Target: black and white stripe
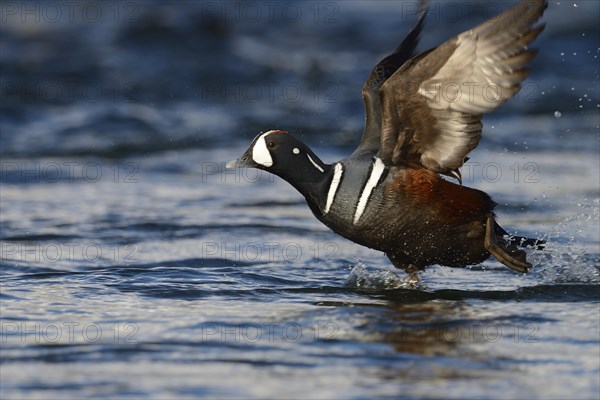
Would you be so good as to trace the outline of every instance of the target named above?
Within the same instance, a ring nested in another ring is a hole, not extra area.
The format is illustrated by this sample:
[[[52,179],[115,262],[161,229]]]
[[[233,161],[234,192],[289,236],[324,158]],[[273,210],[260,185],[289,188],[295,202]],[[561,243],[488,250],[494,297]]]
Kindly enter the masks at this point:
[[[369,176],[365,183],[365,184],[360,193],[360,197],[355,209],[353,224],[357,224],[364,212],[367,206],[373,191],[381,181],[386,171],[385,163],[379,158],[375,158],[370,170]]]
[[[340,183],[342,179],[343,173],[344,171],[342,163],[337,163],[334,167],[334,174],[327,194],[326,205],[324,210],[324,214],[327,214],[330,210],[332,206],[339,188]]]

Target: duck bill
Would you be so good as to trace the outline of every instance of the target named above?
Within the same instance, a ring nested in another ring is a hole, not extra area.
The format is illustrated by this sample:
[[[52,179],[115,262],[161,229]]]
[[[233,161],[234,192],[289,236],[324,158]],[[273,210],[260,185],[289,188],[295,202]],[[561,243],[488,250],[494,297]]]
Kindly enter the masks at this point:
[[[228,169],[234,169],[234,168],[238,167],[238,165],[239,159],[235,159],[226,163],[225,168]]]
[[[258,164],[254,162],[251,156],[251,149],[248,149],[240,158],[230,161],[224,166],[228,169],[239,168],[254,168],[258,167]]]

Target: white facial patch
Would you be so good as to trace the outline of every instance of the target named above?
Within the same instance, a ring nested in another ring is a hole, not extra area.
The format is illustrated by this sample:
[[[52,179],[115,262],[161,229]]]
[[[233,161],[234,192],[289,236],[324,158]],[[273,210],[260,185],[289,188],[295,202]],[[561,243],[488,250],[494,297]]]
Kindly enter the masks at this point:
[[[292,150],[294,155],[295,153],[296,155],[300,153],[300,150],[297,148],[295,148]]]
[[[261,135],[256,141],[252,149],[252,158],[254,162],[263,166],[267,167],[271,167],[273,164],[273,160],[269,151],[267,147],[266,136],[271,134],[272,130]]]

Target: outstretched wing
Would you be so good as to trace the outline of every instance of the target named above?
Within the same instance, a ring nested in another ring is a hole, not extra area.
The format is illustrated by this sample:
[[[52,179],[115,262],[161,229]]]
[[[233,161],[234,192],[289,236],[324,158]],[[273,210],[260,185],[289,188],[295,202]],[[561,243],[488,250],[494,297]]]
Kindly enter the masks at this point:
[[[363,87],[362,92],[363,101],[365,105],[366,117],[366,122],[364,132],[360,144],[356,150],[355,154],[366,152],[376,153],[380,147],[381,124],[381,107],[379,91],[383,83],[394,74],[394,72],[415,55],[415,51],[419,41],[419,37],[425,22],[426,13],[428,8],[428,0],[421,0],[418,7],[419,19],[411,31],[393,53],[382,60],[374,67]]]
[[[528,45],[539,35],[545,26],[533,26],[543,13],[546,6],[546,0],[525,0],[503,13],[475,28],[461,34],[439,46],[408,61],[387,80],[380,89],[382,110],[381,157],[387,165],[407,165],[422,166],[434,171],[461,179],[458,168],[462,166],[467,154],[478,145],[482,128],[481,119],[483,114],[498,107],[520,90],[521,84],[529,72],[526,67],[537,51],[528,49]]]

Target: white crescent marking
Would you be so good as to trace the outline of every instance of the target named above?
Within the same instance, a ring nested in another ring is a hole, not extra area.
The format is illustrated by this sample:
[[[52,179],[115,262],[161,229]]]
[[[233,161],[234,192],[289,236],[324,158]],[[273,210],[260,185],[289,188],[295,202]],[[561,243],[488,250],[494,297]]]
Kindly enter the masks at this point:
[[[372,170],[370,175],[361,194],[359,201],[356,208],[354,217],[353,224],[356,224],[360,219],[364,212],[368,202],[371,194],[373,190],[376,186],[385,170],[385,166],[381,159],[375,158]]]
[[[343,173],[343,166],[341,163],[337,163],[334,168],[334,174],[328,191],[325,210],[324,209],[324,214],[328,213],[332,205],[336,195]]]
[[[322,173],[324,172],[324,169],[315,162],[309,154],[307,154],[307,156],[309,160],[315,167],[316,168]]]

